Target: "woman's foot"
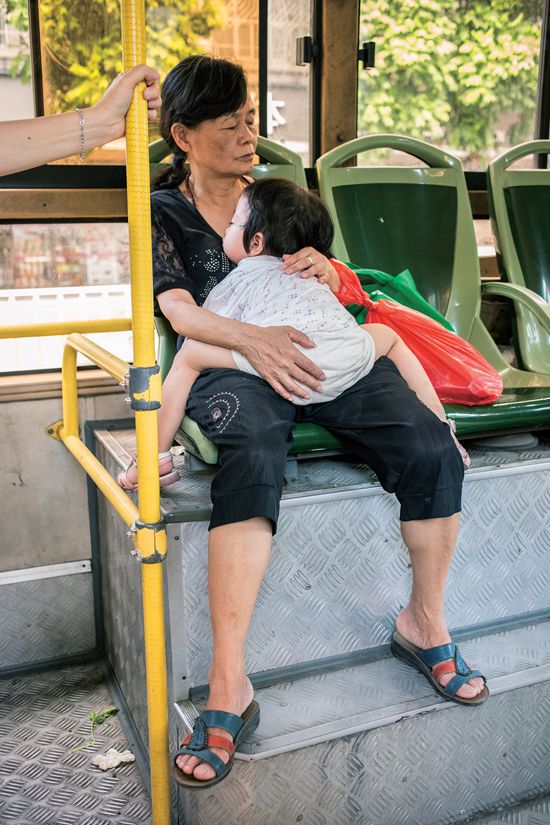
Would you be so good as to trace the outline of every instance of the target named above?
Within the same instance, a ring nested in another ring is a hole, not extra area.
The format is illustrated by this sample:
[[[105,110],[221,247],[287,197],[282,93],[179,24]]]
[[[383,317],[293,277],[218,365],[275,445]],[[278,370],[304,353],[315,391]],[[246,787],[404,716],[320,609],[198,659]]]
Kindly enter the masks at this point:
[[[247,675],[243,674],[230,682],[210,677],[210,693],[205,710],[221,710],[241,716],[252,700],[254,693],[252,685]],[[181,756],[176,759],[176,764],[185,774],[192,775],[196,780],[205,781],[211,779],[215,776],[215,771],[211,766],[201,761],[197,756]],[[230,756],[226,750],[213,747],[211,749],[226,765]],[[227,738],[228,734],[226,730],[214,728],[208,728],[208,734],[217,734]]]
[[[171,451],[159,453],[159,482],[161,488],[173,483],[179,480],[179,473],[174,469]],[[127,468],[118,474],[117,479],[118,485],[127,492],[137,492],[138,488],[138,478],[137,461],[134,457]]]
[[[411,608],[407,607],[401,611],[396,620],[396,627],[399,633],[406,639],[424,650],[440,645],[449,643],[451,639],[444,621],[436,624],[417,618]],[[476,676],[458,689],[457,695],[463,698],[471,699],[478,695],[484,688],[484,680]],[[444,688],[456,674],[452,672],[443,674],[437,681]]]

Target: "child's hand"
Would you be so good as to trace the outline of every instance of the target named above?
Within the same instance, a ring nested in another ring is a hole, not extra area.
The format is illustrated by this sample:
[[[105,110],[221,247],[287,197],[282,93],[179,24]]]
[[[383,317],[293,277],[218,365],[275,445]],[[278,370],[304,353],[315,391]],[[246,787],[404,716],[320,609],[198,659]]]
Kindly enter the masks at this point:
[[[289,274],[300,273],[300,278],[305,278],[316,277],[320,283],[328,284],[330,290],[334,293],[338,292],[340,285],[340,279],[338,274],[328,259],[319,252],[311,247],[307,247],[291,255],[283,255],[283,270]]]

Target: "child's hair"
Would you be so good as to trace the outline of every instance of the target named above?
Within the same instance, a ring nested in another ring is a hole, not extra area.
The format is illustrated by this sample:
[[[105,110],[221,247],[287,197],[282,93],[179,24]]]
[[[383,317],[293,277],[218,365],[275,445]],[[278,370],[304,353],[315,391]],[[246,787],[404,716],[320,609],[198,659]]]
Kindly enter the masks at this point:
[[[311,246],[328,256],[334,235],[332,222],[327,209],[318,197],[290,181],[278,178],[265,178],[253,182],[243,192],[248,202],[250,212],[243,232],[243,245],[248,252],[253,236],[260,231],[264,237],[264,253],[281,258],[283,254],[291,254],[307,246]]]

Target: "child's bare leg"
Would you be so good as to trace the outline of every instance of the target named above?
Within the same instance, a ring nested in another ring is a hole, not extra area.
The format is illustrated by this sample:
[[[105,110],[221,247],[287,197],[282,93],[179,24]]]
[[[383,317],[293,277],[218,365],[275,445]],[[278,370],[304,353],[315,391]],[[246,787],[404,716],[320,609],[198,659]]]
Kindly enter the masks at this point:
[[[411,389],[426,406],[434,412],[440,420],[445,421],[446,417],[445,411],[439,399],[429,378],[419,360],[392,329],[382,324],[365,324],[364,328],[372,337],[375,343],[376,359],[385,356],[389,357],[396,365],[401,375]]]
[[[372,336],[375,344],[376,359],[385,356],[389,357],[396,365],[401,375],[408,385],[410,389],[414,391],[420,400],[442,421],[447,421],[445,411],[426,372],[418,359],[397,334],[390,328],[382,324],[366,324],[362,327]],[[451,429],[451,435],[461,455],[466,468],[470,466],[470,458],[466,450],[456,437],[452,424],[448,422]]]
[[[188,398],[193,384],[200,373],[206,369],[227,367],[235,369],[236,365],[230,351],[224,348],[188,339],[176,355],[171,368],[164,381],[162,391],[162,404],[158,414],[159,452],[167,451],[171,448],[174,438],[185,412]]]
[[[169,452],[179,426],[184,415],[190,391],[198,375],[204,370],[214,368],[237,368],[230,350],[188,339],[175,357],[171,368],[163,384],[162,393],[162,404],[158,414],[158,429],[159,469],[169,472],[173,467]],[[119,483],[127,489],[137,483],[137,466],[134,461],[119,477]]]

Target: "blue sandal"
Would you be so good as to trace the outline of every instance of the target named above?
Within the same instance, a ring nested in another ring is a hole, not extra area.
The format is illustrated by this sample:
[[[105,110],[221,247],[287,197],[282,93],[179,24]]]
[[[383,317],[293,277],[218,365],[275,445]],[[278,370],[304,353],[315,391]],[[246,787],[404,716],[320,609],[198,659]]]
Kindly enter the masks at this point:
[[[223,711],[211,710],[202,711],[195,721],[193,732],[186,737],[180,748],[173,757],[172,775],[177,783],[189,789],[197,789],[211,787],[224,779],[232,769],[234,753],[240,743],[248,737],[258,726],[260,719],[260,709],[257,701],[252,701],[240,717],[234,714]],[[198,780],[193,775],[184,773],[176,764],[176,758],[182,755],[195,756],[212,767],[217,775],[209,780]],[[225,750],[230,756],[227,764],[210,749],[213,747]],[[218,734],[208,734],[208,728],[221,728],[228,732],[228,737]]]
[[[471,668],[464,660],[456,644],[452,642],[423,650],[406,639],[397,630],[393,636],[391,644],[391,652],[395,657],[416,668],[418,672],[425,676],[437,692],[445,698],[460,704],[473,705],[481,704],[488,698],[489,694],[485,676],[479,671]],[[485,683],[482,691],[472,698],[461,697],[456,694],[460,687],[475,677],[481,677]],[[446,673],[453,673],[457,674],[443,687],[438,680]]]

